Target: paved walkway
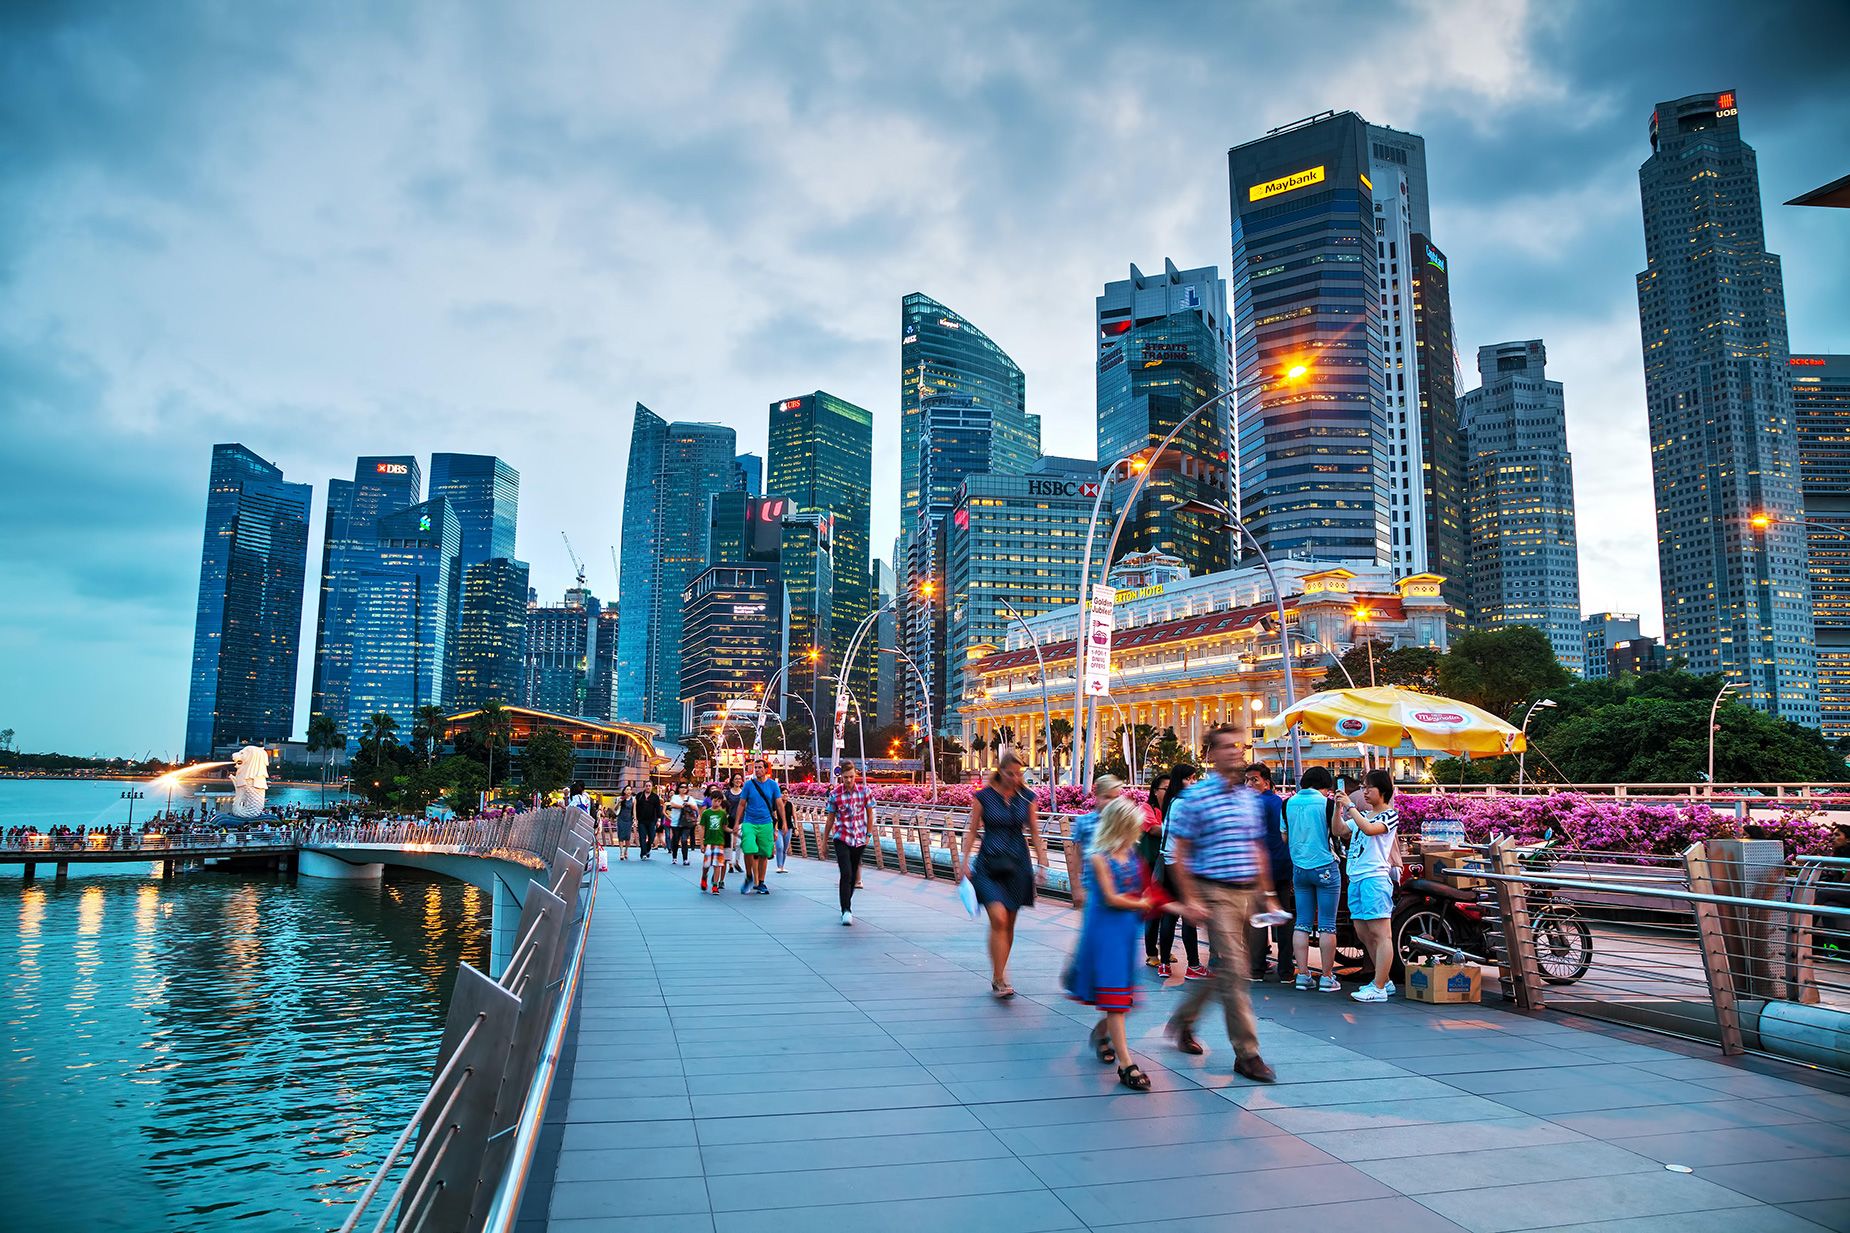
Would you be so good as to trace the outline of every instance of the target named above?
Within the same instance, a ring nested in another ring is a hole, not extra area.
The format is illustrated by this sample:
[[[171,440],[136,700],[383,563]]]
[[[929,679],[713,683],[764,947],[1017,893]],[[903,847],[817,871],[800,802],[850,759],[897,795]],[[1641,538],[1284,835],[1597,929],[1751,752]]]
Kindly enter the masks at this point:
[[[1129,1094],[1083,1048],[1089,1012],[1062,999],[1056,982],[1079,916],[1055,903],[1023,914],[1011,978],[1023,994],[1005,1005],[988,998],[983,927],[964,918],[947,884],[868,870],[852,929],[837,921],[833,866],[795,860],[769,896],[698,896],[698,871],[658,860],[614,864],[601,883],[548,1226],[560,1233],[964,1233],[1110,1229],[1205,1233],[1241,1228],[1398,1231],[1560,1228],[1701,1233],[1850,1229],[1850,1098],[1786,1080],[1772,1063],[1745,1068],[1487,1007],[1437,1008],[1399,1001],[1377,1007],[1268,985],[1260,1008],[1262,1044],[1281,1081],[1263,1088],[1231,1075],[1232,1054],[1218,1023],[1202,1025],[1208,1057],[1186,1059],[1161,1042],[1162,1019],[1178,994],[1154,989],[1131,1020],[1132,1039],[1157,1091]]]

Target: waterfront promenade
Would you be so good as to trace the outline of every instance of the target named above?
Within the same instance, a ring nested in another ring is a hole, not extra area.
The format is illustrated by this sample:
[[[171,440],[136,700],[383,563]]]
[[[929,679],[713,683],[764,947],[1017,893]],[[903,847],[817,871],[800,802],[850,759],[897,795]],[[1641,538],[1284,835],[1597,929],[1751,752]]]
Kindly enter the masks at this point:
[[[1552,1228],[1745,1233],[1850,1229],[1850,1098],[1843,1083],[1771,1061],[1724,1062],[1717,1051],[1570,1019],[1524,1017],[1497,1007],[1434,1007],[1400,1001],[1374,1006],[1267,985],[1259,999],[1262,1045],[1281,1082],[1264,1088],[1231,1075],[1232,1053],[1216,1020],[1203,1022],[1209,1057],[1184,1058],[1161,1040],[1161,1021],[1179,993],[1152,990],[1131,1020],[1132,1043],[1157,1090],[1130,1094],[1083,1047],[1091,1012],[1062,999],[1057,982],[1079,915],[1052,901],[1022,915],[1011,976],[1021,995],[1007,1004],[988,998],[983,926],[964,917],[948,885],[867,869],[852,929],[837,922],[834,865],[794,859],[769,896],[697,895],[698,868],[632,860],[601,876],[568,1084],[550,1108],[552,1154],[541,1160],[522,1227],[572,1233],[930,1233],[942,1229],[1030,1233],[1103,1228],[1195,1233],[1241,1228],[1315,1228],[1319,1233]]]

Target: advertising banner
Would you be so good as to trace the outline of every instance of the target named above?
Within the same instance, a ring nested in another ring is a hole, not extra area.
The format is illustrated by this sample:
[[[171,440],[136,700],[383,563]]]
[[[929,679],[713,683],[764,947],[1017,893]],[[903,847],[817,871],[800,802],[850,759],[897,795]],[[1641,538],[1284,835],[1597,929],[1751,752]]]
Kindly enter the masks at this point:
[[[1088,696],[1104,696],[1108,693],[1111,641],[1115,618],[1115,587],[1096,583],[1092,589],[1090,602],[1086,613],[1083,662],[1084,690]]]

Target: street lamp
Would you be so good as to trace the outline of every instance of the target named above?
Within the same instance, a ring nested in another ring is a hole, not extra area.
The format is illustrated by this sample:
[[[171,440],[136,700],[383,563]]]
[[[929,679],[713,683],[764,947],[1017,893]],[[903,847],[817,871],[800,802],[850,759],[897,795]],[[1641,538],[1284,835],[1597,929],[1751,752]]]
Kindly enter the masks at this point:
[[[1039,638],[1016,610],[1005,600],[999,600],[1002,609],[1021,629],[1033,647],[1038,668],[1044,720],[1043,736],[1051,765],[1054,761],[1051,728],[1051,714],[1045,663]],[[1050,764],[1048,781],[1049,795],[1048,809],[1051,814],[1054,807],[1056,773]],[[1135,775],[1133,770],[1132,781],[1134,786]]]
[[[1268,556],[1250,530],[1226,508],[1212,503],[1192,500],[1184,503],[1181,508],[1209,514],[1222,520],[1223,528],[1236,534],[1235,548],[1238,544],[1237,536],[1244,536],[1257,556],[1273,590],[1281,644],[1281,664],[1284,680],[1286,711],[1294,706],[1296,700],[1293,667],[1285,604],[1282,588]],[[1294,723],[1290,729],[1291,783],[1297,783],[1302,771],[1302,760],[1298,728]]]
[[[833,727],[830,778],[834,778],[834,768],[840,763],[840,750],[844,732],[849,672],[859,653],[861,643],[867,632],[887,610],[896,606],[898,598],[895,594],[864,617],[849,642],[846,653],[840,663],[836,695],[835,722]]]
[[[814,711],[810,704],[799,696],[787,691],[782,696],[787,699],[797,702],[809,716],[812,736],[812,765],[819,778],[822,773],[819,752],[819,742]]]
[[[1085,641],[1084,616],[1087,604],[1093,543],[1100,510],[1106,489],[1115,480],[1120,466],[1129,465],[1137,479],[1117,516],[1102,560],[1107,577],[1118,537],[1156,465],[1181,431],[1206,411],[1238,395],[1269,384],[1262,376],[1259,380],[1232,384],[1227,390],[1202,402],[1176,424],[1152,451],[1138,450],[1119,459],[1102,473],[1088,530],[1078,591],[1077,623],[1075,640],[1074,771],[1080,772],[1079,749],[1084,749],[1084,775],[1090,776],[1092,756],[1081,667]],[[1294,363],[1285,369],[1282,378],[1287,384],[1298,384],[1310,372],[1304,363]],[[1293,746],[1295,755],[1296,739],[1294,731]]]
[[[895,656],[912,670],[920,691],[920,698],[924,713],[924,726],[929,759],[928,780],[931,799],[935,802],[937,787],[937,775],[934,727],[931,712],[930,694],[923,675],[915,661],[903,651],[896,648],[882,647],[879,652]]]
[[[129,802],[128,811],[128,820],[127,824],[132,830],[134,801],[145,798],[145,793],[139,790],[129,789],[120,792],[119,797]]]
[[[1526,770],[1526,748],[1527,744],[1526,731],[1534,712],[1538,709],[1555,709],[1558,703],[1551,699],[1541,698],[1532,703],[1525,714],[1521,729],[1524,740],[1524,749],[1519,752],[1519,766],[1518,789],[1523,787]]]
[[[1709,795],[1713,797],[1715,778],[1714,766],[1716,737],[1719,727],[1717,720],[1718,708],[1723,698],[1733,691],[1741,687],[1740,683],[1735,681],[1727,681],[1720,688],[1712,704],[1709,720],[1707,778],[1709,788]]]
[[[1371,688],[1376,687],[1376,679],[1372,648],[1373,635],[1365,629],[1373,615],[1372,610],[1366,605],[1358,604],[1353,610],[1352,615],[1356,624],[1363,627],[1369,670]]]

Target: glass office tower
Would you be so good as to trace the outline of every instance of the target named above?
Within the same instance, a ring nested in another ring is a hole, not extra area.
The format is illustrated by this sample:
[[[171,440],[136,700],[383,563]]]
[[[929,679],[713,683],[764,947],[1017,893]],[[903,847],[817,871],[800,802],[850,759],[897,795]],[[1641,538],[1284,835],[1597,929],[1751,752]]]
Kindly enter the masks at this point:
[[[240,444],[220,444],[213,447],[207,499],[184,752],[187,759],[208,758],[219,748],[240,744],[281,742],[292,736],[311,491],[310,485],[285,482],[281,470]]]
[[[376,548],[376,523],[381,517],[402,511],[421,501],[422,469],[414,456],[363,456],[357,460],[352,481],[330,479],[324,522],[324,539],[310,712],[333,717],[350,744],[358,740],[358,723],[349,723],[348,688],[353,652],[353,578],[372,561]]]
[[[1240,384],[1237,447],[1241,516],[1273,559],[1294,552],[1323,559],[1391,562],[1389,449],[1384,380],[1381,280],[1370,164],[1370,129],[1360,116],[1347,112],[1303,121],[1228,152],[1232,223],[1231,303],[1235,343],[1235,378]],[[1285,373],[1298,364],[1308,370],[1302,382],[1288,383]]]
[[[786,530],[783,581],[793,617],[789,643],[805,655],[811,646],[822,652],[808,666],[812,683],[810,701],[821,723],[824,712],[833,715],[834,689],[825,682],[839,672],[853,633],[873,609],[869,570],[871,529],[872,417],[869,411],[821,390],[772,403],[769,412],[769,490],[792,501],[794,514],[827,517],[826,533],[793,520]],[[848,666],[850,690],[864,701],[870,694],[874,648],[869,638],[857,663]],[[814,589],[817,570],[805,561],[821,551],[826,539],[831,585],[827,603],[820,602]]]
[[[623,559],[617,653],[615,719],[661,724],[669,741],[681,737],[680,670],[682,613],[681,596],[691,579],[706,567],[711,500],[716,493],[737,490],[741,469],[736,460],[736,435],[730,427],[696,423],[670,423],[638,403],[633,424],[622,528]]]
[[[1131,265],[1129,280],[1108,283],[1096,301],[1097,347],[1097,437],[1100,462],[1109,463],[1134,452],[1152,450],[1180,423],[1228,388],[1229,342],[1225,284],[1214,265],[1183,271],[1166,258],[1162,277],[1150,277]],[[1223,571],[1231,565],[1230,538],[1217,517],[1180,508],[1189,500],[1233,507],[1228,462],[1232,406],[1226,401],[1193,419],[1158,460],[1120,536],[1116,556],[1157,550],[1180,558],[1194,575]]]
[[[1820,719],[1798,442],[1794,422],[1781,260],[1766,251],[1755,151],[1741,139],[1737,94],[1727,90],[1661,102],[1650,119],[1651,154],[1639,170],[1647,265],[1637,276],[1667,654],[1698,674],[1721,674],[1743,685],[1742,697],[1761,709],[1813,727]]]
[[[1834,354],[1791,355],[1788,362],[1799,445],[1821,712],[1821,726],[1828,740],[1850,738],[1850,355]]]
[[[464,567],[495,558],[514,559],[519,493],[519,474],[510,464],[494,456],[452,453],[432,453],[431,461],[429,497],[444,498],[457,518],[461,535],[460,556]]]
[[[377,712],[392,715],[401,733],[408,733],[420,705],[443,705],[453,663],[461,591],[456,569],[461,536],[457,519],[444,498],[435,498],[377,520],[374,556],[353,578],[353,659],[349,690],[349,736],[357,740],[359,725]]]
[[[529,569],[526,563],[506,558],[496,558],[463,567],[462,595],[457,642],[455,685],[445,704],[452,710],[472,709],[490,701],[517,705],[523,700],[522,681],[523,644],[526,622]]]

